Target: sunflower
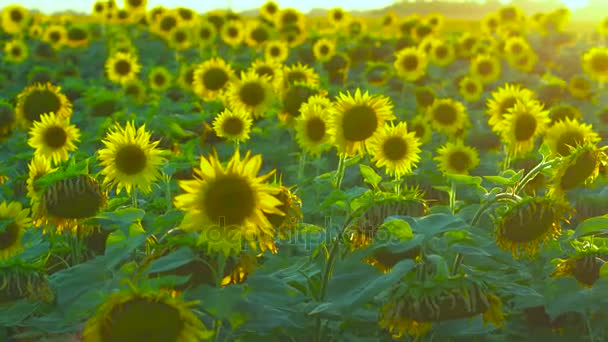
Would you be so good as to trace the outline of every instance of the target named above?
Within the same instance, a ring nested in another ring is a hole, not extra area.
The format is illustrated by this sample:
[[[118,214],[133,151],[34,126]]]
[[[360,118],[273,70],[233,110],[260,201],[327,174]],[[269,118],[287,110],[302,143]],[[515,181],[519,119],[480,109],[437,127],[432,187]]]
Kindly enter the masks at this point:
[[[459,92],[467,102],[474,102],[479,101],[484,91],[484,84],[479,80],[471,76],[467,75],[460,80],[458,84],[459,88]]]
[[[277,27],[282,28],[293,26],[301,24],[305,21],[305,17],[302,13],[295,9],[291,8],[286,8],[281,10],[275,18],[276,22],[275,23]]]
[[[584,72],[592,79],[598,82],[604,83],[604,82],[608,81],[608,47],[593,47],[583,55],[582,60],[582,67]]]
[[[255,71],[251,70],[250,71],[241,73],[240,79],[232,81],[228,86],[226,93],[226,99],[230,108],[233,110],[247,113],[253,117],[258,118],[263,116],[270,105],[272,105],[274,98],[273,85],[268,76],[259,76]]]
[[[205,157],[201,156],[200,169],[195,170],[195,179],[179,181],[179,185],[186,193],[175,196],[175,207],[186,212],[181,225],[183,229],[201,232],[200,240],[206,243],[209,249],[229,254],[233,250],[237,252],[241,250],[241,242],[245,239],[255,250],[259,244],[262,250],[268,248],[272,250],[275,246],[268,246],[268,241],[275,236],[275,230],[265,214],[284,214],[277,207],[282,204],[274,195],[279,191],[273,186],[264,182],[275,172],[273,171],[258,177],[262,162],[261,155],[251,156],[250,151],[242,158],[237,148],[225,168],[216,156]],[[236,197],[239,201],[235,202]]]
[[[579,145],[564,158],[562,163],[560,163],[551,179],[551,185],[547,195],[558,197],[562,197],[565,192],[582,185],[588,185],[594,182],[598,178],[600,167],[605,167],[608,162],[605,152],[605,147],[599,148],[594,144],[590,142],[586,142]]]
[[[408,132],[406,122],[401,122],[396,125],[392,124],[385,124],[384,128],[376,135],[371,138],[367,144],[369,152],[372,156],[372,160],[378,168],[385,167],[387,174],[399,178],[410,173],[420,160],[420,142],[414,132]]]
[[[194,40],[200,47],[204,47],[213,45],[216,41],[218,33],[216,27],[212,23],[207,20],[200,20],[195,30]]]
[[[123,91],[125,95],[133,99],[137,104],[142,104],[146,98],[146,87],[144,83],[138,78],[134,78],[122,84]]]
[[[333,138],[339,153],[351,156],[365,153],[364,149],[366,142],[380,131],[384,125],[386,121],[394,120],[393,105],[388,97],[381,95],[369,95],[369,92],[362,93],[358,87],[353,96],[348,90],[346,93],[341,92],[336,99],[334,108],[332,108],[332,114],[330,124],[330,133]]]
[[[280,215],[272,213],[266,213],[264,214],[272,225],[277,233],[277,237],[281,239],[289,239],[296,228],[297,228],[303,217],[302,208],[302,201],[295,192],[292,187],[285,187],[280,180],[277,183],[276,179],[273,185],[279,190],[273,196],[282,203],[277,208],[285,215]]]
[[[76,126],[69,123],[69,118],[61,118],[52,113],[41,115],[40,121],[34,121],[29,133],[30,137],[28,141],[29,146],[35,149],[35,155],[41,155],[57,164],[69,159],[69,153],[76,150],[75,142],[79,142],[80,132]]]
[[[0,260],[5,260],[18,253],[23,248],[21,244],[21,238],[24,231],[29,227],[31,220],[29,217],[29,209],[22,209],[22,205],[18,202],[8,202],[4,201],[0,203]]]
[[[570,154],[571,150],[586,142],[595,143],[599,142],[600,138],[598,134],[594,132],[591,125],[582,123],[575,119],[567,118],[556,123],[547,130],[544,140],[550,148],[552,153],[557,156],[566,156]]]
[[[124,3],[125,9],[129,11],[130,12],[138,12],[145,13],[146,11],[147,4],[148,0],[125,0]]]
[[[473,77],[477,78],[485,84],[494,82],[494,81],[498,80],[501,74],[501,69],[500,60],[493,56],[486,54],[481,54],[476,56],[471,60],[470,67],[470,73]]]
[[[160,178],[160,171],[159,166],[166,162],[162,155],[164,151],[157,149],[158,141],[150,142],[151,133],[147,131],[144,124],[136,130],[134,122],[128,122],[124,128],[117,122],[106,135],[106,138],[102,141],[106,148],[98,150],[98,158],[101,164],[104,168],[101,172],[105,177],[103,184],[117,185],[117,193],[120,193],[123,187],[130,194],[137,188],[146,193],[151,192],[151,183]]]
[[[107,199],[107,195],[102,191],[98,182],[86,173],[71,174],[73,173],[66,173],[64,174],[58,174],[56,179],[47,184],[42,186],[36,196],[31,198],[33,211],[32,214],[35,226],[44,226],[44,233],[48,232],[50,227],[53,234],[59,234],[68,229],[75,233],[81,226],[82,221],[98,214],[105,206]]]
[[[267,41],[271,39],[272,35],[271,29],[266,23],[259,21],[249,21],[245,26],[245,30],[244,39],[246,44],[251,48],[256,48],[264,45]]]
[[[28,58],[29,53],[29,49],[27,44],[22,40],[12,40],[5,43],[3,48],[4,56],[4,60],[10,63],[14,63],[18,64],[24,61]]]
[[[242,109],[233,110],[225,109],[223,112],[219,113],[213,121],[212,127],[218,137],[224,138],[233,141],[239,142],[248,140],[250,136],[249,135],[253,122],[252,118],[248,112]]]
[[[356,40],[363,37],[366,33],[367,31],[367,27],[366,20],[362,18],[358,17],[353,17],[348,24],[346,29],[348,36],[351,40]]]
[[[430,141],[432,134],[432,129],[425,115],[415,115],[413,119],[409,123],[409,129],[414,132],[416,137],[420,142],[422,144],[428,143]]]
[[[8,137],[9,137],[13,130],[16,126],[17,122],[14,109],[12,105],[8,102],[0,99],[0,142]]]
[[[165,66],[160,65],[154,67],[150,69],[147,75],[148,81],[149,86],[152,90],[161,92],[166,90],[171,87],[173,75]]]
[[[194,39],[193,34],[192,28],[183,24],[173,29],[167,36],[167,43],[173,50],[178,51],[184,51],[192,47]]]
[[[222,59],[220,58],[213,58],[198,65],[193,75],[193,87],[195,94],[202,97],[206,101],[211,101],[220,99],[227,88],[230,82],[234,77],[234,72],[231,66]]]
[[[65,95],[61,91],[60,87],[50,83],[40,84],[39,83],[26,87],[17,97],[17,102],[15,111],[18,122],[21,122],[23,127],[29,127],[32,122],[40,120],[41,115],[48,113],[54,113],[59,117],[64,118],[69,118],[72,114],[72,105]]]
[[[266,20],[272,23],[274,23],[277,15],[278,14],[280,10],[279,6],[276,2],[272,1],[268,1],[261,6],[259,11],[261,16]]]
[[[552,106],[549,111],[549,115],[551,118],[551,125],[567,119],[576,120],[582,120],[583,116],[582,112],[576,107],[572,105],[568,104],[558,104]]]
[[[73,48],[84,47],[89,44],[89,39],[90,33],[88,27],[83,25],[72,25],[67,29],[66,36],[66,45]]]
[[[282,105],[278,115],[281,122],[290,125],[294,123],[293,120],[300,116],[301,105],[305,103],[313,96],[322,94],[318,87],[299,82],[295,84],[287,87],[287,89],[283,90],[281,99]]]
[[[469,171],[476,168],[480,162],[478,151],[473,147],[465,146],[461,140],[455,142],[457,143],[448,142],[437,150],[437,156],[433,159],[438,162],[438,169],[444,174],[469,174]]]
[[[39,155],[34,155],[32,159],[28,164],[28,177],[26,182],[27,196],[29,198],[31,207],[33,213],[38,212],[39,199],[42,193],[42,189],[36,185],[36,181],[45,175],[53,172],[58,169],[51,167],[51,162],[43,156]]]
[[[428,86],[417,86],[414,90],[414,95],[416,99],[417,109],[420,111],[425,110],[432,105],[435,100],[436,96],[434,89]]]
[[[177,79],[177,83],[181,89],[189,92],[193,92],[194,75],[196,70],[198,66],[197,64],[181,64],[179,70]]]
[[[309,98],[307,102],[303,103],[300,108],[300,116],[297,117],[295,125],[296,137],[296,141],[300,147],[302,149],[311,155],[316,156],[320,155],[323,151],[327,150],[332,142],[332,138],[329,133],[329,118],[327,114],[331,107],[331,102],[327,98],[314,95]],[[327,104],[322,103],[326,100]]]
[[[456,56],[456,52],[453,44],[446,40],[440,39],[433,39],[432,42],[429,55],[431,62],[439,66],[444,67],[449,65],[455,60]]]
[[[298,62],[297,64],[286,66],[285,65],[281,73],[283,81],[283,89],[289,88],[288,87],[297,83],[302,83],[312,87],[317,87],[319,84],[319,74],[315,72],[313,68],[305,64]]]
[[[531,47],[528,42],[524,37],[518,36],[514,36],[516,37],[511,37],[507,38],[504,44],[503,52],[507,58],[517,58],[523,56],[527,51],[531,49]]]
[[[251,64],[247,71],[252,70],[258,75],[262,77],[268,77],[273,86],[276,90],[280,89],[280,82],[282,78],[282,67],[281,63],[260,59],[255,59]]]
[[[43,41],[49,44],[54,50],[58,50],[62,48],[67,42],[67,31],[65,27],[57,24],[53,24],[46,27],[43,36]]]
[[[335,53],[336,47],[336,43],[330,39],[324,38],[320,38],[314,43],[312,48],[313,50],[313,54],[316,60],[323,62],[327,62],[332,58]]]
[[[582,285],[588,287],[592,287],[596,281],[600,279],[600,270],[606,262],[605,260],[601,258],[601,254],[590,250],[585,251],[578,251],[577,255],[564,259],[557,259],[558,263],[554,271],[551,275],[553,277],[563,277],[572,276]]]
[[[1,25],[3,30],[7,33],[13,35],[21,32],[25,28],[28,23],[30,19],[30,15],[29,11],[25,8],[19,5],[10,5],[3,8],[1,14]]]
[[[512,57],[508,59],[509,63],[514,67],[520,71],[524,73],[529,73],[533,71],[538,61],[538,55],[531,49],[525,51],[522,55],[516,57]]]
[[[496,223],[495,235],[497,245],[502,249],[506,251],[510,251],[515,258],[525,255],[532,257],[536,255],[540,246],[544,243],[555,239],[561,235],[561,222],[565,220],[565,215],[569,209],[569,204],[553,198],[549,196],[543,197],[528,197],[514,204],[510,204],[506,211],[496,219]]]
[[[136,78],[141,68],[136,56],[129,53],[116,52],[105,61],[105,68],[109,80],[115,83],[122,84],[132,79]]]
[[[396,59],[393,65],[397,71],[398,75],[402,78],[410,82],[418,80],[426,74],[428,62],[427,56],[422,50],[415,47],[408,47],[401,50],[396,53]]]
[[[180,298],[176,298],[174,294],[164,290],[158,291],[145,291],[134,289],[111,294],[97,310],[95,314],[87,320],[82,337],[84,342],[136,341],[143,340],[152,342],[177,341],[191,342],[206,341],[213,337],[213,332],[207,329],[190,307],[196,303],[186,303]]]
[[[461,102],[453,100],[449,98],[445,98],[441,99],[437,98],[433,101],[432,105],[427,108],[426,115],[431,125],[436,131],[449,135],[454,135],[466,128],[469,124],[465,106]]]
[[[223,41],[228,45],[234,48],[237,47],[243,43],[245,36],[245,27],[242,21],[238,20],[231,20],[223,24],[220,32],[220,36]]]
[[[526,103],[530,101],[534,98],[534,93],[528,89],[524,88],[519,85],[507,83],[491,93],[491,98],[487,100],[487,109],[486,113],[490,116],[488,124],[496,133],[500,131],[504,122],[504,117],[513,106],[519,101]]]
[[[503,140],[507,143],[510,152],[514,156],[520,156],[529,152],[535,147],[535,138],[543,133],[549,125],[550,121],[548,113],[540,102],[536,100],[532,100],[524,102],[518,100],[508,111],[504,118],[504,123],[501,131]]]
[[[264,47],[264,56],[265,60],[274,62],[281,63],[286,60],[289,54],[289,47],[287,43],[280,40],[273,40],[267,42]]]
[[[568,83],[568,90],[571,96],[578,99],[585,100],[589,100],[593,98],[594,94],[593,87],[590,80],[587,76],[580,74],[574,74],[570,79]]]

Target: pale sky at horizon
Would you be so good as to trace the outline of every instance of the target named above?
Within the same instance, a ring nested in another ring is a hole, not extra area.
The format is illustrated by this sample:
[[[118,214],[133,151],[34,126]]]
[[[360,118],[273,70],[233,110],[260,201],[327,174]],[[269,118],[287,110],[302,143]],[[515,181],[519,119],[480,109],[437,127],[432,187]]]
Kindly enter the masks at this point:
[[[395,0],[376,0],[374,1],[364,0],[274,0],[283,8],[295,8],[301,11],[306,12],[315,8],[326,8],[341,7],[347,10],[364,10],[380,8],[387,6],[395,2]],[[181,6],[190,8],[199,12],[205,12],[216,9],[223,8],[231,8],[236,11],[240,11],[258,8],[267,1],[265,0],[221,0],[217,1],[201,0],[148,0],[148,8],[160,5],[171,8]],[[54,0],[42,2],[41,0],[0,0],[0,8],[13,4],[18,4],[30,9],[38,9],[45,13],[71,9],[72,10],[84,12],[90,12],[95,0]],[[572,9],[587,5],[587,0],[561,0],[564,4]],[[124,1],[118,0],[117,2],[120,6]],[[510,2],[508,0],[500,2]]]

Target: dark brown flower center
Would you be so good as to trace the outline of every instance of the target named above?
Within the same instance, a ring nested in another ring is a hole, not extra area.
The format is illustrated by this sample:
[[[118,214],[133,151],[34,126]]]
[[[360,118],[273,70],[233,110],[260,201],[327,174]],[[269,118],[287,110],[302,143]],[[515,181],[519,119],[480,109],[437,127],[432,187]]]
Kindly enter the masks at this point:
[[[465,173],[469,168],[472,162],[470,156],[466,153],[462,151],[453,151],[449,156],[449,164],[451,168],[455,170],[459,173]]]
[[[345,110],[342,121],[342,127],[345,139],[351,141],[363,141],[371,137],[377,129],[378,125],[378,118],[375,110],[368,105],[355,105]]]
[[[116,168],[121,172],[128,175],[132,175],[137,174],[144,170],[147,164],[147,158],[145,152],[139,146],[133,145],[125,145],[127,146],[120,147],[115,156]]]
[[[114,67],[115,72],[121,76],[125,76],[129,74],[131,72],[132,68],[131,64],[129,61],[125,60],[119,60],[115,62]]]
[[[25,18],[20,10],[12,10],[10,11],[10,15],[11,21],[13,21],[15,23],[19,23]]]
[[[326,127],[325,123],[321,118],[317,117],[313,117],[306,121],[306,135],[309,140],[315,142],[319,142],[325,137],[326,133]]]
[[[594,172],[597,166],[597,160],[595,154],[591,151],[586,151],[578,156],[574,163],[569,165],[560,181],[560,185],[563,190],[569,190],[584,183]]]
[[[536,131],[538,124],[536,119],[533,115],[528,113],[520,114],[516,119],[514,127],[515,139],[518,141],[526,141],[532,138]]]
[[[477,69],[480,75],[486,76],[490,75],[493,71],[494,70],[493,65],[491,62],[487,61],[483,61],[478,64]]]
[[[243,224],[245,220],[253,214],[256,206],[256,198],[252,188],[247,180],[238,175],[232,174],[227,174],[210,183],[205,193],[204,200],[202,204],[205,211],[212,222],[221,226],[231,226]]]
[[[44,114],[53,112],[54,113],[58,113],[61,108],[61,102],[57,95],[51,91],[42,89],[44,90],[36,90],[31,93],[25,98],[24,105],[24,112],[28,120],[33,121],[38,121],[43,113]]]
[[[591,65],[593,70],[597,72],[604,72],[608,71],[608,54],[603,53],[601,54],[595,54],[591,60]]]
[[[399,161],[403,159],[406,155],[408,153],[409,147],[407,143],[403,138],[395,136],[389,138],[383,143],[382,147],[384,154],[386,158],[392,161]]]
[[[52,184],[47,188],[43,194],[43,204],[47,212],[53,216],[68,219],[77,219],[91,217],[95,215],[99,212],[104,201],[98,182],[87,175],[81,175],[59,181]]]
[[[560,155],[565,156],[571,153],[570,147],[575,148],[584,141],[584,137],[580,131],[575,131],[571,130],[564,133],[558,138],[557,143],[557,151]]]
[[[419,63],[418,58],[417,56],[413,55],[409,55],[402,58],[401,63],[402,67],[407,71],[413,71],[417,68]]]
[[[253,107],[257,106],[261,104],[265,101],[266,97],[266,92],[263,86],[258,82],[247,82],[240,87],[239,93],[239,97],[242,102],[249,106]]]
[[[212,91],[217,91],[222,89],[226,85],[229,80],[228,74],[226,72],[223,68],[213,67],[206,71],[203,75],[203,81],[205,88],[206,88]]]
[[[64,128],[59,126],[53,126],[46,129],[43,136],[44,141],[46,145],[54,149],[60,148],[64,146],[67,141],[67,136],[66,132]]]
[[[436,121],[443,125],[448,126],[456,123],[457,117],[457,112],[453,105],[449,104],[440,104],[433,110],[433,116]]]
[[[18,242],[20,234],[20,228],[17,223],[13,221],[5,227],[4,231],[0,231],[0,251],[7,249],[14,246]]]
[[[224,120],[222,125],[222,129],[226,134],[234,136],[240,135],[243,131],[245,126],[243,120],[237,117],[230,117],[225,120]]]

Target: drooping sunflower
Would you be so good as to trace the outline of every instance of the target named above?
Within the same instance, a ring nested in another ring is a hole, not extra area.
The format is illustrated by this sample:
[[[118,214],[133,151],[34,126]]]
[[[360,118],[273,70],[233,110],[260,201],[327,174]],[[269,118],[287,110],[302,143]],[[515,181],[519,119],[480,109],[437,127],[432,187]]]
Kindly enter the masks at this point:
[[[232,110],[245,112],[253,117],[258,118],[264,116],[267,109],[272,104],[274,99],[273,84],[268,76],[260,76],[255,71],[251,70],[246,72],[242,72],[240,79],[232,81],[228,86],[226,93],[226,98],[228,105]]]
[[[28,58],[29,54],[29,50],[28,46],[24,41],[19,39],[20,40],[12,40],[5,43],[3,48],[4,56],[4,60],[10,63],[14,63],[18,64],[24,61]]]
[[[21,32],[25,28],[29,21],[31,16],[29,11],[25,7],[18,5],[10,5],[3,8],[1,14],[1,25],[3,30],[7,33],[13,35]]]
[[[230,20],[223,24],[220,32],[220,36],[223,42],[230,46],[234,48],[239,46],[243,43],[245,36],[245,28],[243,22],[239,20]]]
[[[281,74],[283,81],[282,87],[285,89],[294,84],[299,83],[303,83],[309,86],[313,87],[317,87],[319,84],[319,74],[315,72],[313,68],[305,64],[298,62],[297,64],[289,65],[284,67]]]
[[[567,219],[569,204],[549,196],[542,197],[528,197],[514,204],[510,204],[507,210],[496,219],[495,239],[498,246],[502,249],[511,252],[513,256],[517,258],[526,255],[532,257],[536,255],[540,246],[544,243],[555,239],[561,235],[561,222]]]
[[[384,127],[386,121],[394,120],[393,105],[388,97],[381,95],[371,95],[367,92],[363,93],[357,88],[353,96],[348,90],[346,93],[341,92],[336,98],[330,119],[330,132],[339,153],[349,156],[353,156],[357,154],[361,155],[365,154],[365,144]]]
[[[55,113],[56,116],[63,118],[69,118],[72,114],[72,104],[61,91],[61,87],[48,83],[42,84],[38,83],[27,87],[17,96],[17,103],[15,109],[15,113],[18,121],[24,127],[29,127],[35,121],[39,121],[42,114]]]
[[[468,127],[469,122],[465,107],[461,102],[448,98],[437,98],[433,101],[432,105],[427,108],[426,113],[427,118],[433,128],[437,131],[451,136]]]
[[[50,160],[56,164],[69,159],[69,153],[77,149],[75,142],[78,142],[80,137],[80,130],[74,125],[70,125],[69,118],[62,118],[55,115],[55,113],[50,113],[41,115],[40,121],[34,121],[29,133],[30,137],[28,141],[29,146],[35,149],[35,155],[41,155]]]
[[[370,139],[367,145],[370,155],[372,155],[372,160],[378,168],[384,167],[388,175],[398,178],[410,173],[420,160],[420,141],[416,137],[415,132],[408,132],[407,126],[406,122],[401,122],[396,125],[392,124],[385,124],[384,128],[376,135]]]
[[[477,78],[485,84],[494,82],[494,81],[498,80],[501,74],[501,69],[500,60],[493,56],[486,54],[481,54],[476,56],[471,60],[470,67],[470,72],[473,77]]]
[[[136,341],[143,340],[154,342],[177,341],[191,342],[208,341],[213,335],[213,331],[207,329],[204,325],[190,308],[194,303],[186,303],[180,298],[168,291],[145,291],[133,288],[129,290],[111,294],[97,310],[94,316],[90,317],[86,323],[82,338],[84,342]]]
[[[230,65],[220,58],[213,58],[198,65],[193,75],[193,87],[195,93],[207,101],[211,101],[221,99],[230,82],[234,77],[234,71]]]
[[[586,287],[592,287],[600,278],[600,271],[602,267],[606,262],[602,257],[601,253],[588,249],[587,250],[581,249],[577,249],[576,254],[565,259],[557,259],[556,261],[558,262],[554,271],[551,275],[553,277],[565,277],[572,276],[582,285]]]
[[[444,174],[469,174],[469,171],[474,169],[479,165],[480,161],[478,151],[473,147],[464,145],[461,139],[454,142],[448,142],[437,150],[437,156],[433,159],[438,162],[438,169]]]
[[[42,194],[41,188],[37,186],[36,181],[41,177],[52,172],[56,171],[56,168],[53,168],[50,161],[44,157],[40,155],[34,155],[32,159],[28,164],[28,177],[26,182],[27,196],[29,198],[31,209],[32,207],[32,213],[38,212],[38,208],[37,208],[40,203],[39,199]]]
[[[100,172],[105,175],[104,184],[117,187],[116,192],[120,193],[124,187],[129,195],[137,189],[148,194],[151,190],[151,183],[160,178],[160,166],[166,161],[162,155],[164,151],[156,148],[160,141],[150,141],[151,133],[146,131],[145,124],[136,129],[134,122],[130,122],[123,128],[118,122],[111,128],[103,141],[105,148],[97,151],[100,164],[105,168]]]
[[[323,62],[327,62],[332,58],[335,53],[336,47],[336,43],[328,38],[320,38],[314,43],[312,48],[313,50],[313,54],[316,60]]]
[[[600,138],[598,134],[594,132],[591,125],[589,124],[582,123],[575,119],[567,118],[554,124],[554,125],[547,129],[544,140],[550,148],[552,153],[557,156],[566,156],[570,154],[571,150],[586,142],[595,143],[599,142]]]
[[[101,188],[97,180],[86,173],[81,171],[75,173],[71,172],[54,171],[49,174],[57,177],[52,182],[42,185],[35,197],[31,199],[33,208],[32,217],[36,226],[42,226],[44,233],[60,234],[67,230],[74,232],[85,226],[81,222],[98,214],[106,206],[107,195]]]
[[[17,202],[10,202],[4,201],[0,203],[0,227],[3,227],[0,230],[0,260],[5,260],[15,255],[23,248],[21,244],[21,238],[24,231],[29,227],[31,220],[29,217],[29,209],[23,209],[21,203]]]
[[[59,50],[66,44],[67,38],[67,32],[66,28],[62,25],[57,24],[53,24],[46,27],[43,36],[43,41],[47,43],[55,50]]]
[[[582,67],[584,72],[592,79],[598,82],[602,82],[603,83],[608,81],[608,47],[593,47],[583,55],[582,60]]]
[[[459,92],[464,99],[469,102],[474,102],[479,101],[484,90],[484,84],[479,80],[473,77],[467,75],[460,80],[458,84],[459,88]]]
[[[277,182],[276,179],[273,185],[280,191],[272,195],[282,203],[278,208],[285,215],[280,215],[272,213],[265,213],[265,215],[274,228],[277,233],[277,237],[281,239],[289,239],[303,217],[302,208],[302,201],[294,191],[293,187],[285,187],[280,179]]]
[[[331,105],[328,98],[317,96],[311,96],[306,103],[301,104],[300,111],[301,115],[296,118],[295,128],[296,132],[296,141],[301,149],[313,156],[317,156],[330,147],[332,142],[332,138],[329,133],[329,117],[327,114]],[[326,106],[318,101],[311,101],[312,98],[325,99],[330,103]]]
[[[243,142],[249,139],[249,135],[253,122],[252,118],[248,112],[242,109],[232,110],[226,109],[218,114],[214,120],[212,126],[217,136],[232,141]]]
[[[149,86],[152,90],[160,92],[164,91],[171,87],[172,83],[173,75],[165,66],[160,65],[154,67],[149,70],[147,75],[148,81]]]
[[[544,106],[539,101],[535,100],[524,102],[518,100],[508,111],[504,118],[504,125],[501,131],[501,138],[505,141],[512,156],[521,156],[531,151],[535,145],[535,138],[544,133],[550,122],[548,115],[548,111],[544,110]]]
[[[264,46],[264,56],[265,60],[280,63],[284,62],[287,58],[289,54],[289,47],[287,43],[281,40],[273,40],[267,42]]]
[[[90,38],[90,33],[88,27],[84,25],[72,25],[67,28],[66,37],[66,45],[73,48],[85,47],[89,44]]]
[[[486,112],[489,117],[488,125],[496,132],[499,132],[502,128],[505,116],[512,107],[519,101],[526,103],[534,98],[534,93],[528,89],[524,88],[519,85],[507,83],[491,93],[491,98],[487,100],[487,110]]]
[[[105,69],[109,80],[115,83],[122,84],[132,79],[136,78],[141,68],[141,66],[138,61],[137,56],[130,54],[131,53],[116,52],[105,61]]]
[[[428,63],[428,59],[426,55],[422,50],[415,47],[408,47],[401,50],[396,53],[396,59],[394,63],[394,66],[399,76],[407,81],[415,81],[420,79],[426,74]]]
[[[276,188],[265,182],[275,171],[258,176],[262,163],[262,155],[251,156],[250,151],[242,158],[237,148],[227,165],[223,167],[217,156],[201,157],[200,168],[195,170],[195,179],[179,181],[179,185],[186,193],[175,196],[175,207],[186,212],[181,226],[184,230],[200,232],[200,240],[207,244],[208,249],[229,254],[233,251],[238,253],[242,247],[242,242],[249,242],[255,251],[259,245],[262,250],[274,248],[271,241],[272,248],[268,248],[269,240],[275,236],[276,232],[265,214],[284,214],[278,208],[282,203],[273,195],[278,192]],[[240,199],[236,203],[235,198]]]
[[[580,186],[592,184],[597,179],[601,167],[606,167],[608,160],[605,151],[606,147],[599,148],[594,143],[586,142],[577,146],[576,149],[566,156],[556,169],[551,179],[551,184],[547,195],[562,198],[566,192]]]

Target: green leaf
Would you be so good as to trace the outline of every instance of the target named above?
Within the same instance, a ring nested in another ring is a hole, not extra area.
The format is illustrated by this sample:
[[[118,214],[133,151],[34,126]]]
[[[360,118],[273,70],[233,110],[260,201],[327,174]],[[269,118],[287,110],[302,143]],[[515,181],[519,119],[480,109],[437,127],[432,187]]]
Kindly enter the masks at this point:
[[[516,182],[511,179],[499,176],[483,176],[485,179],[495,184],[501,185],[504,186],[513,186]]]
[[[182,247],[175,251],[156,260],[151,263],[147,269],[147,272],[152,273],[157,273],[172,270],[185,264],[193,260],[196,256],[193,252],[189,247]]]
[[[435,267],[436,271],[436,273],[434,278],[437,280],[445,280],[449,278],[449,269],[448,265],[446,261],[442,256],[434,254],[426,255],[426,259],[430,261]]]
[[[394,216],[389,216],[391,217],[386,218],[384,222],[380,227],[381,230],[384,229],[389,232],[391,236],[399,238],[402,241],[406,241],[412,239],[414,235],[410,224],[406,221]]]
[[[11,223],[12,223],[16,220],[13,218],[9,218],[11,219],[6,219],[0,220],[0,233],[5,233]]]
[[[600,277],[606,279],[604,280],[608,281],[608,262],[605,262],[600,269]]]
[[[382,177],[376,173],[374,169],[371,167],[367,165],[363,164],[359,164],[360,170],[362,176],[364,181],[369,184],[375,189],[378,189],[378,184],[382,181]]]
[[[116,210],[112,212],[108,212],[102,213],[87,220],[88,223],[99,225],[104,229],[111,230],[120,229],[124,234],[128,236],[130,226],[135,222],[142,219],[145,215],[145,211],[137,208],[126,208],[124,209]]]
[[[28,317],[33,314],[40,305],[40,303],[34,302],[24,299],[13,302],[11,302],[4,304],[0,304],[0,312],[2,312],[2,315],[0,315],[0,327],[11,327],[19,325],[24,320]]]
[[[482,181],[482,178],[478,176],[474,176],[459,174],[446,174],[447,178],[455,182],[460,184],[471,185],[481,185]]]
[[[593,217],[585,220],[579,224],[576,228],[574,233],[570,236],[569,241],[580,237],[602,233],[608,233],[608,214],[601,216]]]
[[[449,213],[436,213],[438,214],[433,214],[422,217],[418,217],[414,218],[405,216],[401,218],[409,222],[413,231],[418,234],[424,235],[426,241],[436,235],[446,232],[466,229],[470,227],[470,225],[460,218]]]

